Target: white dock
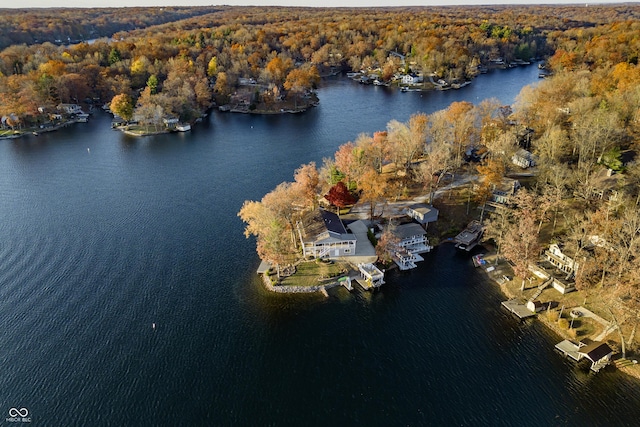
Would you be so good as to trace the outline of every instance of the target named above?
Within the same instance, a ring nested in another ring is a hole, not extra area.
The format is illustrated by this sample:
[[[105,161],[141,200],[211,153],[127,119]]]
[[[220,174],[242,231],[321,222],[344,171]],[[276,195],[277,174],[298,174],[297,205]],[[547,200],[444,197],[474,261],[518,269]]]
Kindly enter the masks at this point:
[[[500,304],[504,307],[518,317],[518,318],[523,319],[530,317],[535,316],[535,314],[527,308],[525,304],[520,303],[517,299],[510,299],[512,300],[504,301]]]

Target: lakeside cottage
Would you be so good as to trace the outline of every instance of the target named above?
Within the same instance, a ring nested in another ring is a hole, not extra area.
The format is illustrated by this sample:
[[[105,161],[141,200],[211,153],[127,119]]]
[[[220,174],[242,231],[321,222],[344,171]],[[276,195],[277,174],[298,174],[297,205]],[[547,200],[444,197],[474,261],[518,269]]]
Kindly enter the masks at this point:
[[[580,265],[571,257],[566,254],[561,248],[558,244],[553,243],[549,247],[549,249],[545,251],[544,255],[549,262],[553,265],[560,270],[564,272],[568,275],[574,275]]]
[[[307,216],[297,224],[298,233],[302,245],[304,257],[325,258],[335,258],[345,256],[354,255],[356,250],[356,244],[357,240],[355,235],[348,232],[337,214],[328,211],[323,209],[320,209]]]
[[[521,187],[519,180],[508,178],[504,178],[499,184],[495,185],[491,195],[490,201],[486,204],[495,208],[500,208],[507,207],[511,203],[511,199],[517,192]]]
[[[552,280],[551,284],[554,289],[563,294],[575,291],[575,285],[574,278],[579,265],[573,258],[567,255],[560,245],[553,243],[544,253],[541,260],[536,264],[531,264],[528,269],[536,276],[544,280]]]

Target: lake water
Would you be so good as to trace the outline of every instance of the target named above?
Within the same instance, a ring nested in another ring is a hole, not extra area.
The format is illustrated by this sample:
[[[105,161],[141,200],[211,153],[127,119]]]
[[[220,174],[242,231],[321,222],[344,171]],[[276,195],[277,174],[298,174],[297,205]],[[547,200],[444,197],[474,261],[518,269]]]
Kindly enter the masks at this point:
[[[331,297],[270,295],[262,287],[255,272],[258,264],[254,240],[243,238],[243,224],[236,215],[245,199],[258,199],[293,174],[298,165],[331,156],[340,144],[380,129],[391,119],[405,121],[416,111],[431,113],[455,101],[496,97],[509,105],[524,84],[537,82],[537,69],[533,66],[488,73],[460,91],[409,93],[356,84],[344,78],[327,79],[319,90],[320,106],[300,115],[258,116],[215,113],[188,133],[136,139],[110,129],[110,116],[99,111],[88,124],[77,124],[61,131],[0,142],[0,408],[0,424],[7,423],[10,408],[27,408],[33,425],[168,425],[262,426],[341,425],[635,425],[640,416],[640,389],[615,371],[590,376],[552,350],[558,338],[535,322],[519,323],[499,309],[500,293],[475,272],[468,259],[445,245],[435,250],[412,272],[390,274],[379,293],[331,291]]]

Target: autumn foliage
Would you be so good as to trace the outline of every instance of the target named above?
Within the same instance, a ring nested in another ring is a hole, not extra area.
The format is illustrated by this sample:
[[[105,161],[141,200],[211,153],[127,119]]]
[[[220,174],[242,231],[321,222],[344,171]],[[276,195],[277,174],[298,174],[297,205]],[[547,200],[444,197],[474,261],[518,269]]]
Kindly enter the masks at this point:
[[[344,182],[340,181],[332,187],[330,189],[328,193],[324,197],[334,206],[339,208],[343,208],[354,204],[356,200],[350,192]]]

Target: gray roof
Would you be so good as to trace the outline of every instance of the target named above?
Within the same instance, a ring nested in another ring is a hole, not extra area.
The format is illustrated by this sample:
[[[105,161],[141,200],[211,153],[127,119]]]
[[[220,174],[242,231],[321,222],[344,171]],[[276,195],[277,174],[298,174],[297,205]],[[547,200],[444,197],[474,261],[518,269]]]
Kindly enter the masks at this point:
[[[409,238],[415,236],[421,236],[426,234],[426,231],[419,224],[415,223],[408,223],[406,224],[398,225],[394,230],[393,234],[402,240],[402,239]]]
[[[329,232],[339,234],[348,234],[342,222],[337,214],[324,210],[320,210],[326,228]]]
[[[439,210],[430,205],[422,203],[418,203],[416,204],[412,204],[406,208],[419,213],[424,217],[423,222],[433,222],[437,221]]]
[[[305,216],[302,221],[303,226],[302,230],[302,240],[306,242],[324,242],[324,243],[341,241],[342,240],[355,240],[355,236],[347,232],[341,220],[337,215],[327,211],[320,209]]]

